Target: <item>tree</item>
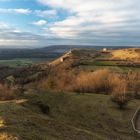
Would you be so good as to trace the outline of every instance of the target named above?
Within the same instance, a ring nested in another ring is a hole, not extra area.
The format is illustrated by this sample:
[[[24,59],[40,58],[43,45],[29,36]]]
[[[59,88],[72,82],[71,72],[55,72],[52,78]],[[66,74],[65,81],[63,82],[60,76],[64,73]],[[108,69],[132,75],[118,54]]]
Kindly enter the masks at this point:
[[[12,76],[8,76],[6,79],[6,81],[10,86],[11,84],[11,86],[15,84],[15,80],[14,76],[10,75]]]
[[[119,83],[118,84],[116,87],[115,86],[112,92],[111,98],[113,102],[117,104],[119,108],[120,109],[124,109],[124,108],[128,103],[130,100],[130,99],[127,93],[126,92],[126,88],[127,86],[125,81],[122,81]]]

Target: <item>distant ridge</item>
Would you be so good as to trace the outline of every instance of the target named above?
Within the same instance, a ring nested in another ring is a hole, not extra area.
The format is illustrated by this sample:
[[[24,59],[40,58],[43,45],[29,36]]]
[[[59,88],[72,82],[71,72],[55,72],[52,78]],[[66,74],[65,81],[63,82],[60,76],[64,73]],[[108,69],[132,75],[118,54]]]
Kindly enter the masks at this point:
[[[83,45],[51,45],[53,46],[48,46],[40,48],[33,48],[35,49],[27,48],[29,49],[25,48],[14,48],[14,47],[10,49],[11,48],[0,48],[0,59],[6,59],[23,58],[45,58],[49,59],[56,58],[67,52],[72,49],[78,48],[82,49],[86,48],[84,49],[94,49],[99,50],[103,48],[114,49],[130,48],[134,48],[136,47],[120,46],[99,46]]]

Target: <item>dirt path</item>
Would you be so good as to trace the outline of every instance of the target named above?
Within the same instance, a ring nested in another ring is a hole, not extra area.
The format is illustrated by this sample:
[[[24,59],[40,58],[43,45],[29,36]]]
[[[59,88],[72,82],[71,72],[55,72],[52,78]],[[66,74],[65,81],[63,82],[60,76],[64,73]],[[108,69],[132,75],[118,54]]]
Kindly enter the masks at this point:
[[[140,110],[137,115],[135,125],[136,123],[136,128],[140,133]]]

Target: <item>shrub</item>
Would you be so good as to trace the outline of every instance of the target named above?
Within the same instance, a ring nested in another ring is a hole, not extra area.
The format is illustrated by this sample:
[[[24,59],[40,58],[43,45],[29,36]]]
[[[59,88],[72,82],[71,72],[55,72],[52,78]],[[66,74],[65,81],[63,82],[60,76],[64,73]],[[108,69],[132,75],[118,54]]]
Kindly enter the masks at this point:
[[[105,69],[101,69],[103,70],[98,70],[94,72],[84,72],[79,74],[76,80],[75,86],[74,90],[76,91],[83,92],[90,92],[94,93],[92,92],[101,93],[110,93],[115,85],[118,81],[116,80],[120,78],[115,78],[118,76],[112,73],[109,70]],[[115,81],[113,80],[116,79]]]
[[[113,89],[111,97],[112,101],[118,105],[119,109],[124,109],[124,108],[128,103],[130,100],[130,99],[127,93],[126,92],[127,84],[126,86],[126,81],[123,80],[119,82],[117,86],[116,84],[116,88],[115,86],[114,89]]]
[[[127,86],[130,92],[133,93],[132,95],[137,98],[140,98],[140,72],[136,72],[134,73],[130,73],[126,76],[128,77],[127,82]]]
[[[54,78],[50,76],[49,76],[47,80],[47,86],[49,89],[54,88],[55,84]]]
[[[0,100],[8,100],[13,99],[17,96],[18,92],[18,88],[15,86],[11,86],[13,87],[6,85],[0,84]]]
[[[50,74],[48,77],[48,78],[41,80],[38,84],[36,88],[43,90],[49,90],[47,89],[51,90],[49,89],[54,90],[59,90],[63,91],[61,90],[67,91],[71,91],[72,89],[72,85],[74,84],[75,78],[74,74],[70,73],[72,72],[61,71],[59,72],[58,72],[54,74]]]
[[[40,109],[42,113],[49,115],[50,111],[50,107],[46,104],[44,104],[44,103],[40,101],[41,102],[37,102],[37,104]]]
[[[116,89],[117,87],[120,91],[119,82],[120,84],[123,80],[126,84],[126,92],[133,93],[132,95],[137,98],[140,97],[140,73],[134,73],[126,75],[127,74],[121,74],[109,71],[108,69],[102,69],[90,72],[86,72],[74,73],[72,71],[68,70],[63,70],[57,69],[57,71],[52,71],[46,79],[42,79],[41,81],[37,82],[36,87],[39,90],[52,90],[69,91],[73,91],[85,93],[87,92],[90,93],[102,93],[109,94],[116,91],[113,90],[118,90]]]
[[[64,71],[65,72],[63,72],[57,76],[56,84],[56,88],[59,90],[64,91],[62,90],[67,91],[73,91],[73,85],[75,85],[75,79],[76,79],[74,74],[73,73]]]
[[[56,81],[54,77],[50,75],[49,74],[48,78],[43,79],[38,82],[36,82],[34,86],[35,86],[35,89],[40,90],[44,90],[42,91],[53,89],[55,88]]]

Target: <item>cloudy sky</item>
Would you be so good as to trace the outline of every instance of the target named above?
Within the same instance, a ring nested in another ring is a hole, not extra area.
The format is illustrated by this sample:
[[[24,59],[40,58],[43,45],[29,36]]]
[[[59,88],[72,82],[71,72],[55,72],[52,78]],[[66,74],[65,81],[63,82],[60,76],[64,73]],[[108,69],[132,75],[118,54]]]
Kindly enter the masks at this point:
[[[140,46],[140,0],[0,0],[0,46],[31,47],[38,47],[56,44],[58,45],[65,44],[70,45],[74,44],[83,45],[93,45],[126,46]]]

